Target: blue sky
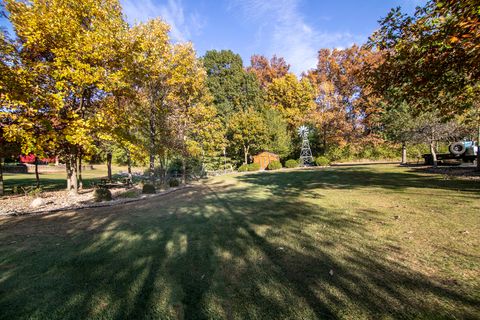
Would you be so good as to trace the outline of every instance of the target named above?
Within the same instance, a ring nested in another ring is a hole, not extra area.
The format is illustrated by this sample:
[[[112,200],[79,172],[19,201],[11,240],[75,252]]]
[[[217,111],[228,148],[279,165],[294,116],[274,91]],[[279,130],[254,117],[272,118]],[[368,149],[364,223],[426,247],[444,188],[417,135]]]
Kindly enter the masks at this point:
[[[390,8],[400,6],[407,12],[412,13],[416,5],[424,4],[425,0],[281,0],[120,0],[128,21],[133,23],[160,16],[171,25],[171,36],[174,41],[192,41],[200,56],[210,49],[230,49],[242,56],[245,65],[249,64],[249,59],[252,54],[262,54],[268,56],[275,54],[284,57],[291,66],[291,70],[297,74],[316,66],[316,53],[321,48],[343,48],[355,43],[363,43],[378,26],[377,19],[386,15]],[[6,26],[6,20],[0,20],[1,25]]]
[[[161,16],[172,25],[172,37],[176,40],[189,40],[193,42],[199,55],[203,55],[206,50],[215,49],[230,49],[242,56],[245,65],[249,64],[249,59],[252,54],[262,54],[268,56],[275,54],[284,57],[291,66],[291,70],[297,74],[316,66],[316,54],[320,48],[343,48],[355,43],[363,43],[378,26],[377,20],[387,14],[390,8],[400,6],[407,12],[412,13],[415,7],[426,2],[421,0],[225,0],[221,1],[205,0],[121,0],[129,22],[142,21],[150,17]]]

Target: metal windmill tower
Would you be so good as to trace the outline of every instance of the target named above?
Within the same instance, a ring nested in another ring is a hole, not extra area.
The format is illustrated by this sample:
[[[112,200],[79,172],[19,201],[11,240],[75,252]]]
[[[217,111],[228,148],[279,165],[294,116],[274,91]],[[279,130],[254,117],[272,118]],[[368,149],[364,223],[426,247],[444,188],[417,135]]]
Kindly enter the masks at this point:
[[[308,166],[313,164],[313,158],[309,143],[308,136],[309,131],[308,127],[307,127],[303,125],[298,129],[298,133],[302,140],[302,146],[300,156],[300,166]]]

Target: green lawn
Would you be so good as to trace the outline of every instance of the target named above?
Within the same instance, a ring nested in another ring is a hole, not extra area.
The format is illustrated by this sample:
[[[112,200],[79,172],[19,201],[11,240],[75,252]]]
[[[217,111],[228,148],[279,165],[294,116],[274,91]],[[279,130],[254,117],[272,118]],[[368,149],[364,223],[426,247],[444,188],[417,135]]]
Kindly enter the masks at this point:
[[[13,186],[16,185],[19,192],[23,192],[19,187],[26,186],[33,186],[36,182],[34,173],[20,174],[4,173],[4,178],[6,194],[11,194]],[[66,178],[66,172],[47,173],[40,173],[40,183],[43,189],[47,191],[65,189],[67,185]],[[82,173],[83,182],[85,187],[89,187],[91,183],[97,181],[101,178],[107,178],[107,170],[106,165],[95,165],[93,170],[84,170]],[[126,167],[122,167],[112,166],[112,173],[114,174],[121,171],[126,172]]]
[[[393,166],[352,166],[317,170],[272,172],[218,177],[166,196],[122,206],[38,216],[0,218],[0,319],[58,319],[335,319],[390,318],[455,319],[480,318],[480,182],[454,180]]]

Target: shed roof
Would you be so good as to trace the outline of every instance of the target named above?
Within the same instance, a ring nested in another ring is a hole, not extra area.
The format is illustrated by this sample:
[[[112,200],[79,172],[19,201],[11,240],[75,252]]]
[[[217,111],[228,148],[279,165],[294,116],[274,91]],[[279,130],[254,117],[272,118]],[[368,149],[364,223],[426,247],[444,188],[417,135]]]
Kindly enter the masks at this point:
[[[278,156],[278,155],[272,152],[268,151],[263,151],[253,156],[258,156],[264,154],[268,154],[276,156]]]

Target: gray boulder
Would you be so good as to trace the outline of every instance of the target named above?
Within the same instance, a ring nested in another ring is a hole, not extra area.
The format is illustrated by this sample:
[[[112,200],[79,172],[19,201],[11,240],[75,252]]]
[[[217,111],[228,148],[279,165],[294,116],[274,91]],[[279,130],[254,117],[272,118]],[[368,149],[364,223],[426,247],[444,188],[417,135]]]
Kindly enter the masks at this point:
[[[36,198],[31,202],[30,207],[36,209],[34,208],[39,208],[45,205],[45,203],[44,199],[38,197]]]

